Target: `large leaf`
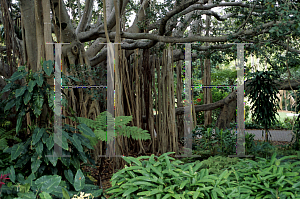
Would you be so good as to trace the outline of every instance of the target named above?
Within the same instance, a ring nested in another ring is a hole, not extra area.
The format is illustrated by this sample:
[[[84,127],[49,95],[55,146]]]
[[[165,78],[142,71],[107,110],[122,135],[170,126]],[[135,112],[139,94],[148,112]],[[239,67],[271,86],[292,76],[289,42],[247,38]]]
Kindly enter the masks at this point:
[[[16,144],[12,147],[11,154],[11,161],[12,161],[19,157],[22,152],[23,152],[24,148],[24,147],[23,143],[18,143],[20,144]]]
[[[26,154],[24,155],[23,155],[20,157],[15,165],[15,168],[21,168],[26,164],[27,164],[31,157],[30,155]]]
[[[64,170],[64,174],[67,180],[73,185],[74,185],[74,178],[73,180],[74,176],[71,170]]]
[[[40,159],[40,157],[36,157],[36,158],[33,159],[34,158],[30,158],[32,159],[31,168],[33,174],[34,173],[39,169],[40,165],[42,162]]]
[[[36,178],[34,173],[31,173],[24,182],[24,183],[28,183],[30,186],[34,185],[34,182],[35,178]]]
[[[85,185],[85,178],[81,170],[79,168],[79,171],[78,169],[74,179],[74,187],[76,191],[79,191],[83,189]]]
[[[85,163],[87,163],[87,158],[84,152],[79,152],[79,156],[81,160]]]
[[[50,76],[53,70],[53,62],[50,60],[46,61],[44,61],[43,64],[43,68],[45,72],[48,76]]]
[[[32,138],[32,144],[35,145],[42,137],[44,133],[46,133],[45,129],[44,128],[40,128],[38,127],[36,128],[35,128]]]
[[[22,96],[20,96],[15,99],[16,103],[16,111],[18,111],[19,110],[22,105],[23,107],[23,100]]]
[[[15,183],[16,178],[15,171],[14,167],[11,165],[10,168],[10,173],[9,177],[12,182]]]
[[[32,93],[27,90],[26,91],[24,97],[24,104],[27,105],[27,104],[30,100],[32,97]]]
[[[43,192],[39,194],[40,198],[43,199],[52,199],[52,198],[49,193],[45,192]]]
[[[55,108],[54,107],[54,92],[55,91],[51,90],[50,91],[48,94],[48,104],[51,109]]]
[[[41,156],[42,156],[43,148],[43,142],[41,141],[39,142],[38,142],[35,149],[38,155]]]
[[[93,131],[85,124],[81,123],[83,124],[78,125],[79,130],[81,130],[83,134],[93,137],[95,137],[95,135]]]
[[[72,142],[75,147],[76,147],[78,151],[83,152],[83,148],[81,144],[81,142],[79,138],[76,134],[73,134],[72,139],[73,142]]]
[[[82,135],[78,134],[76,135],[80,138],[82,145],[83,145],[90,149],[94,149],[91,144],[91,141],[87,138]]]
[[[41,188],[40,190],[47,193],[50,193],[56,189],[57,189],[61,181],[61,176],[55,175],[51,175],[53,176],[47,175],[49,176],[43,176],[36,180],[35,183],[39,188]]]
[[[79,158],[75,156],[76,157],[71,158],[71,162],[73,165],[77,170],[80,169],[80,162]]]
[[[54,149],[53,149],[49,151],[48,152],[47,156],[48,155],[47,157],[48,159],[54,167],[55,167],[57,163],[58,158],[57,154],[55,157]]]
[[[13,84],[14,83],[7,83],[5,87],[2,89],[1,93],[2,93],[6,92],[10,90]]]
[[[67,190],[63,187],[62,186],[63,199],[70,199],[70,196]]]
[[[18,192],[18,196],[22,198],[23,199],[36,199],[36,197],[34,193],[32,192],[26,193],[22,193]]]
[[[50,135],[46,140],[46,145],[49,151],[50,150],[53,148],[54,144],[53,135]]]
[[[28,73],[26,72],[16,71],[8,80],[12,82],[16,81],[17,80],[21,79]]]
[[[36,117],[40,116],[40,115],[42,111],[40,110],[42,109],[37,106],[34,106],[33,113],[34,113]]]
[[[21,128],[22,124],[23,116],[22,116],[19,114],[17,121],[16,129],[16,133],[18,133]]]
[[[37,82],[35,80],[31,80],[28,84],[28,91],[31,92],[33,91],[33,89]]]
[[[20,183],[24,184],[24,176],[20,173],[18,173],[17,178],[17,179]]]
[[[65,135],[63,133],[59,135],[60,134],[55,133],[54,136],[54,143],[55,143],[59,146],[66,150],[68,150],[68,144],[67,139]]]
[[[23,95],[27,88],[26,86],[22,86],[22,87],[16,90],[15,95],[16,98]]]
[[[6,105],[4,109],[4,112],[11,109],[13,107],[14,107],[16,102],[15,99],[11,99]]]
[[[43,83],[44,80],[43,75],[44,74],[39,73],[39,74],[35,76],[38,86],[40,86],[41,87]]]
[[[44,101],[43,95],[39,92],[35,92],[33,96],[34,101],[35,105],[41,109]]]

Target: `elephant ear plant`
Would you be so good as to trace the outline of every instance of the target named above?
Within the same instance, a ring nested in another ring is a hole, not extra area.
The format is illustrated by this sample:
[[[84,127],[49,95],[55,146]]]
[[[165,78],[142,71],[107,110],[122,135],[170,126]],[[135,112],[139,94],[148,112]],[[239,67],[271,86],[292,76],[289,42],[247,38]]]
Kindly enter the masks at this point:
[[[265,141],[268,141],[268,129],[270,126],[278,121],[276,117],[278,104],[277,106],[276,100],[279,100],[276,94],[279,92],[277,86],[274,81],[274,80],[280,76],[276,72],[272,71],[257,71],[259,72],[249,74],[253,77],[252,78],[248,86],[250,100],[253,104],[251,109],[253,110],[253,117],[256,123],[261,124],[265,129]]]

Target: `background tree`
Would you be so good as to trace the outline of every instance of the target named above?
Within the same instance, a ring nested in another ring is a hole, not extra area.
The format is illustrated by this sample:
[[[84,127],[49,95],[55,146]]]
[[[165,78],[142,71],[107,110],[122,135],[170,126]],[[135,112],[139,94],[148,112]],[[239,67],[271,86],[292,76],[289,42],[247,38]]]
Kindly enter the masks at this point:
[[[184,112],[177,98],[178,106],[176,110],[172,108],[175,95],[172,89],[174,82],[165,75],[174,68],[174,63],[185,59],[183,46],[174,47],[174,43],[198,42],[198,45],[192,45],[192,57],[193,61],[200,59],[202,64],[204,59],[211,60],[210,68],[215,68],[217,64],[226,61],[236,60],[236,45],[228,43],[250,42],[254,44],[245,47],[245,59],[253,54],[260,58],[262,64],[268,63],[268,70],[276,70],[283,74],[289,70],[299,67],[299,44],[300,26],[298,22],[300,18],[298,1],[257,0],[253,1],[240,1],[236,2],[215,0],[211,3],[207,0],[192,0],[188,1],[168,0],[161,2],[143,0],[136,2],[129,0],[117,1],[107,0],[104,14],[104,3],[99,0],[86,0],[83,5],[80,1],[70,0],[21,0],[13,4],[9,1],[1,0],[1,9],[2,39],[1,54],[7,56],[1,58],[0,75],[8,79],[18,65],[26,64],[29,70],[36,71],[41,67],[40,60],[48,59],[47,50],[45,43],[49,37],[49,17],[45,14],[50,12],[51,22],[51,42],[70,43],[62,47],[63,74],[74,77],[68,85],[78,84],[75,78],[79,78],[82,84],[97,85],[106,85],[106,67],[107,47],[104,43],[121,41],[117,52],[116,76],[118,80],[116,85],[117,115],[133,115],[133,120],[131,124],[149,130],[152,138],[150,142],[120,138],[121,146],[117,145],[117,152],[120,148],[141,152],[163,152],[176,150],[177,141],[176,136],[182,132],[172,130],[176,124],[180,124],[180,116],[176,122],[172,119]],[[94,119],[101,112],[106,110],[106,90],[102,90],[92,93],[90,89],[64,89],[69,105],[78,116]],[[213,103],[194,106],[195,112],[212,110],[222,108],[216,125],[221,128],[228,128],[230,123],[233,119],[236,106],[236,94],[234,90],[225,98]],[[289,73],[287,78],[282,75],[277,81],[279,90],[297,89],[299,82]],[[154,122],[152,97],[156,95],[153,99],[157,104],[160,96],[165,104],[158,104],[166,109],[160,109]],[[104,152],[105,144],[101,140],[95,148],[95,158]],[[208,28],[204,20],[205,15],[211,17],[210,35],[205,34]],[[132,12],[136,14],[133,23],[129,25],[129,15]],[[47,106],[43,108],[41,119],[46,121]],[[250,92],[248,86],[251,79],[245,81],[246,95]],[[163,98],[164,85],[168,91],[168,97]],[[156,89],[149,90],[150,85],[158,84]],[[161,80],[157,84],[157,77],[166,78]],[[76,125],[72,121],[66,120],[65,122]],[[5,87],[5,82],[1,81],[1,87]],[[157,138],[155,138],[154,129],[156,130]],[[21,30],[21,36],[17,33]],[[64,115],[68,115],[65,109]]]

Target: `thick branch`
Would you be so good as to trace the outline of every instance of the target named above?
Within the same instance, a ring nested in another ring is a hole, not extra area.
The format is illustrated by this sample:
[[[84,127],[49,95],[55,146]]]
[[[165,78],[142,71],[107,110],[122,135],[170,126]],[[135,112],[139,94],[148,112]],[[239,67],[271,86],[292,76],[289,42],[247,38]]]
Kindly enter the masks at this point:
[[[197,105],[195,106],[195,110],[196,112],[212,110],[216,109],[220,107],[224,106],[224,104],[227,104],[236,99],[236,91],[235,91],[231,93],[226,97],[225,98],[214,103],[202,105]],[[291,88],[292,87],[295,90],[297,90],[299,85],[300,85],[300,79],[296,80],[292,80],[290,81],[291,85],[291,87],[288,81],[289,80],[280,80],[283,82],[278,81],[278,80],[274,82],[279,84],[278,90],[291,90]],[[178,107],[180,108],[176,108],[176,115],[184,114],[184,107]],[[246,88],[245,95],[246,97],[249,93],[249,89],[247,89],[247,85],[249,84],[251,80],[247,80],[249,81],[246,81],[245,86]]]
[[[79,23],[76,29],[76,34],[78,34],[80,32],[84,31],[89,23],[90,23],[92,15],[93,6],[94,0],[86,0],[85,5],[84,11]]]

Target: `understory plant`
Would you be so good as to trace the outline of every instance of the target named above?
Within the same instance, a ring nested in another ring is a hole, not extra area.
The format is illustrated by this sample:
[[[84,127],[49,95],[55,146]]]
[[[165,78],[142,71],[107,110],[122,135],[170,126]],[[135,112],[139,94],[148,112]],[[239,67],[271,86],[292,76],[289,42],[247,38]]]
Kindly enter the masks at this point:
[[[83,125],[83,124],[92,129],[95,134],[94,138],[88,134],[83,134],[84,136],[90,140],[92,145],[95,146],[98,142],[99,140],[109,142],[113,140],[115,136],[125,136],[129,138],[131,137],[132,139],[136,140],[140,139],[142,140],[146,140],[151,139],[151,137],[147,130],[144,130],[135,126],[127,126],[131,121],[132,120],[132,116],[118,116],[114,118],[113,118],[111,113],[104,111],[97,116],[95,120],[90,119],[82,117],[76,117],[78,118],[71,117],[71,119],[80,123]],[[112,133],[108,133],[108,129],[114,129],[116,130]],[[114,134],[115,131],[118,134]]]
[[[202,159],[206,159],[211,156],[218,155],[232,155],[236,153],[236,132],[229,129],[223,130],[224,129],[219,129],[216,127],[214,131],[213,128],[197,127],[193,130],[193,136],[194,140],[193,145],[194,154],[203,156],[202,157]],[[245,148],[247,153],[251,152],[250,148],[254,147],[254,135],[250,134],[247,131],[245,134]],[[198,138],[198,136],[201,136],[201,139]]]
[[[258,162],[246,159],[239,159],[238,161],[226,166],[218,168],[215,173],[211,173],[207,165],[214,167],[215,163],[209,164],[198,161],[191,163],[183,164],[183,162],[167,156],[174,152],[169,152],[158,157],[153,155],[149,156],[142,156],[137,158],[129,157],[122,157],[129,165],[124,168],[113,175],[111,179],[112,187],[106,190],[110,194],[110,198],[133,198],[154,199],[159,198],[163,199],[170,198],[187,199],[194,198],[214,199],[221,198],[248,198],[252,199],[257,198],[300,198],[300,190],[299,161],[292,163],[283,161],[294,158],[296,156],[289,156],[279,159],[276,158],[276,153],[274,153],[271,159],[258,158]]]
[[[26,134],[25,138],[21,142],[10,145],[0,151],[0,154],[6,154],[6,163],[10,165],[4,169],[0,170],[0,174],[5,174],[10,173],[10,178],[11,182],[2,186],[2,192],[0,197],[4,199],[17,198],[64,198],[68,199],[72,196],[81,192],[87,192],[92,194],[96,197],[103,197],[103,190],[93,184],[93,182],[85,175],[81,169],[81,164],[86,163],[95,164],[86,149],[93,149],[89,139],[83,136],[82,134],[95,138],[95,134],[84,124],[79,124],[76,129],[72,125],[62,124],[61,136],[55,136],[53,124],[52,126],[50,120],[54,102],[54,93],[43,77],[50,76],[53,71],[53,65],[51,61],[43,62],[43,69],[36,73],[26,72],[25,67],[21,67],[7,80],[7,84],[1,92],[10,92],[4,108],[6,114],[16,113],[18,119],[17,120],[15,131],[17,137]],[[32,123],[28,127],[31,134],[27,135],[27,127],[22,129],[24,117],[27,112],[30,116]],[[48,123],[41,118],[43,107],[48,107],[50,111],[46,118]],[[25,80],[25,85],[19,85],[14,82],[17,80]],[[61,147],[62,154],[57,154],[55,147]],[[68,106],[64,102],[63,105]]]

